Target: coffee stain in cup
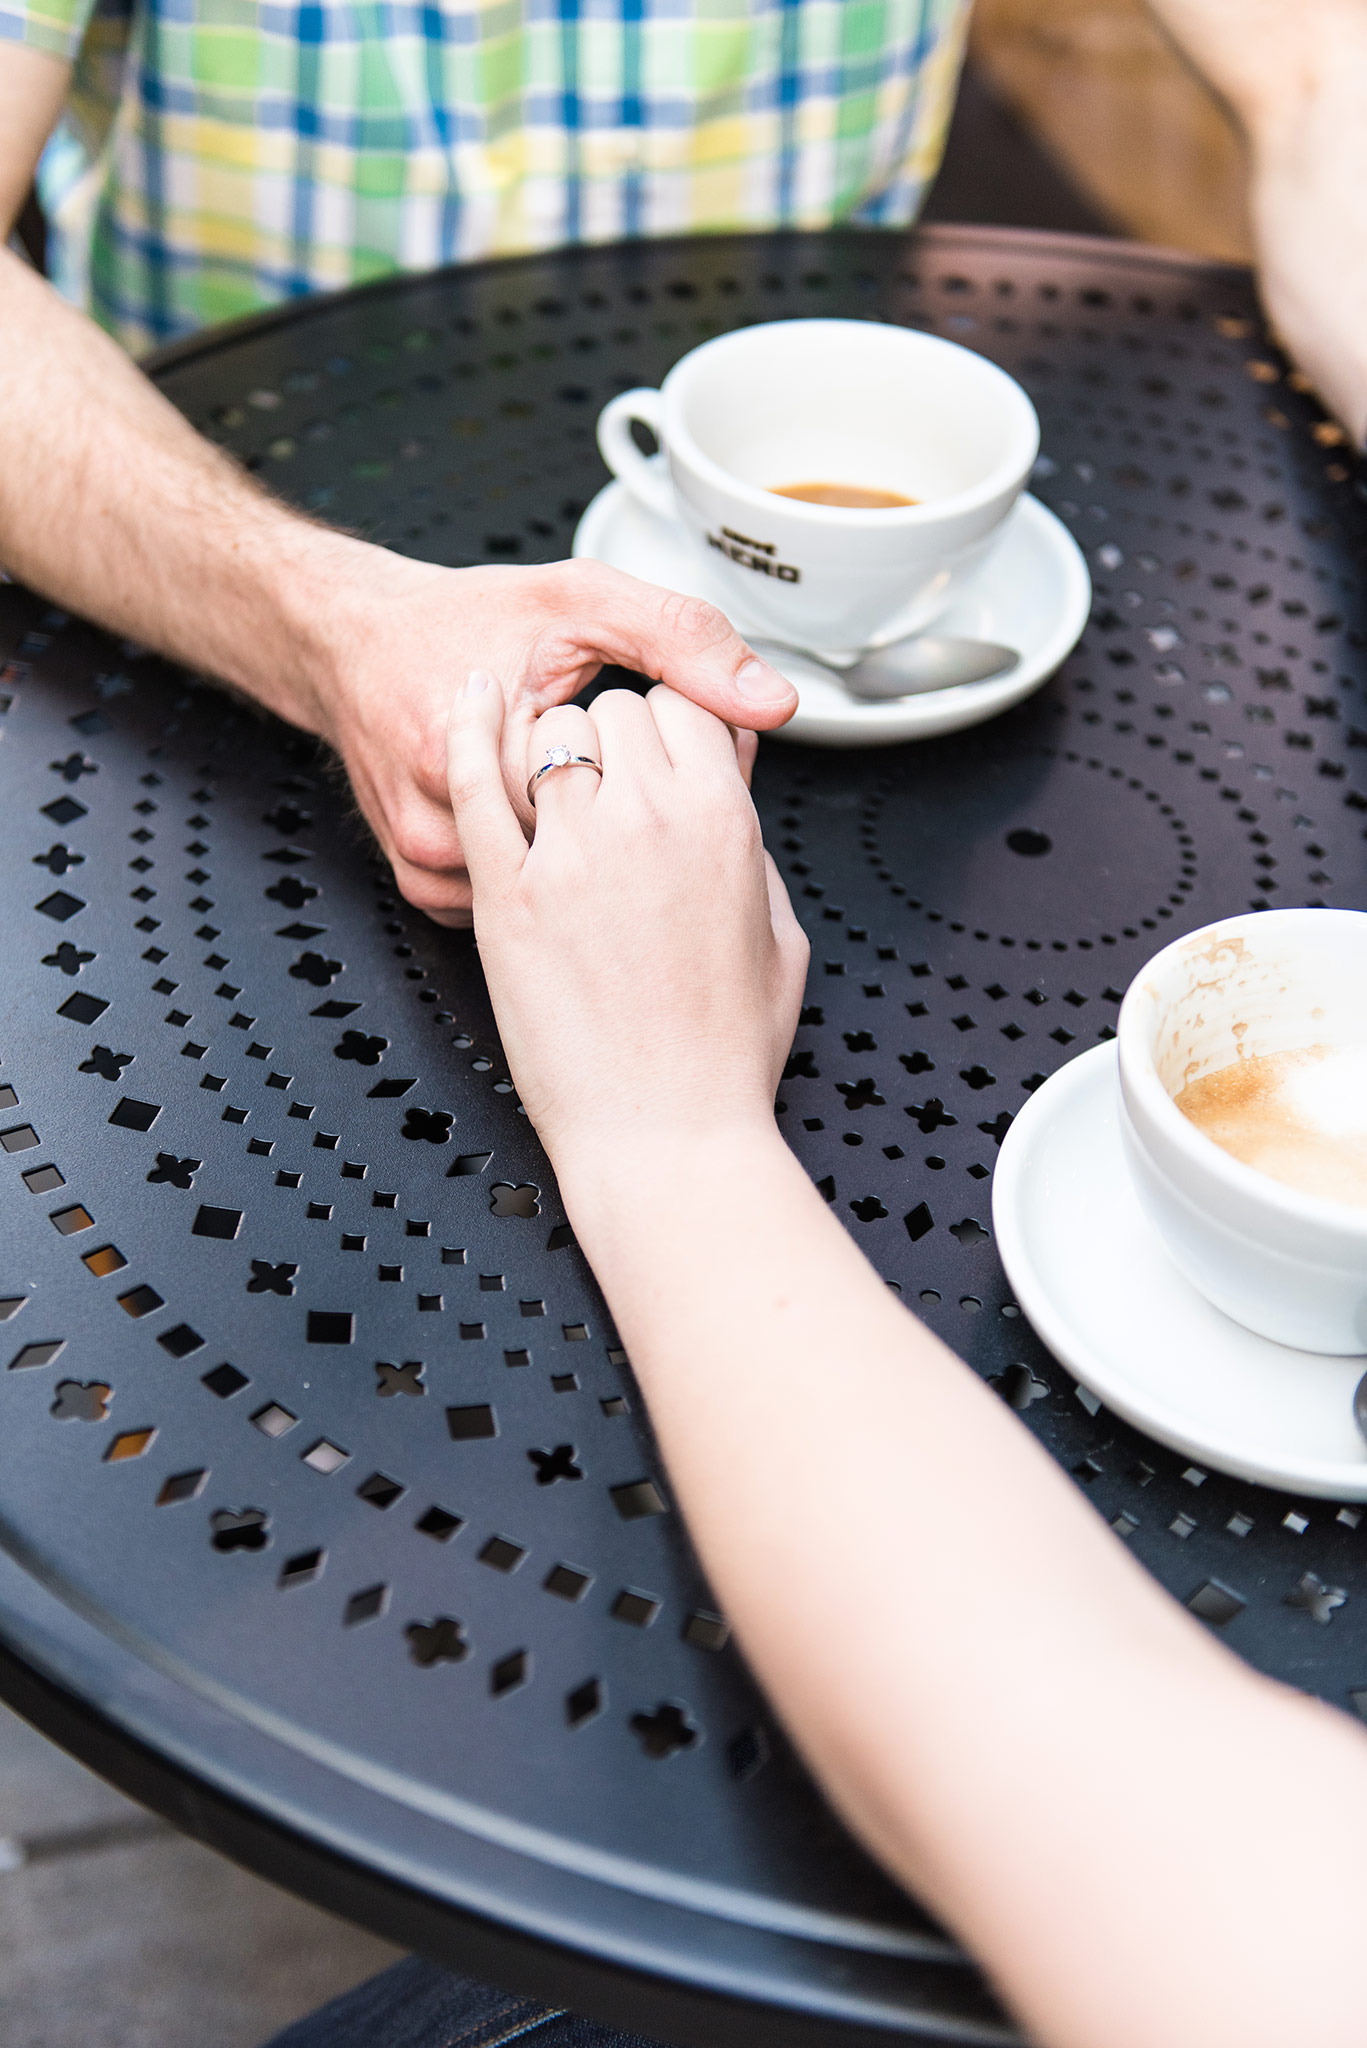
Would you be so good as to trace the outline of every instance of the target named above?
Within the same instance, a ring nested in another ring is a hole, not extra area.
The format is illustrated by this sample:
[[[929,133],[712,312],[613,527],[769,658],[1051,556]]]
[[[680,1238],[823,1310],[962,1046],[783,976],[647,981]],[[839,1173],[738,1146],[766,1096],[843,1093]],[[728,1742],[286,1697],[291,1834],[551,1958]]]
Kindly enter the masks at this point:
[[[1174,1098],[1176,1107],[1209,1138],[1236,1159],[1279,1182],[1320,1198],[1367,1208],[1367,1044],[1332,1047],[1318,1044],[1259,1056],[1242,1055],[1232,1063],[1188,1082]]]

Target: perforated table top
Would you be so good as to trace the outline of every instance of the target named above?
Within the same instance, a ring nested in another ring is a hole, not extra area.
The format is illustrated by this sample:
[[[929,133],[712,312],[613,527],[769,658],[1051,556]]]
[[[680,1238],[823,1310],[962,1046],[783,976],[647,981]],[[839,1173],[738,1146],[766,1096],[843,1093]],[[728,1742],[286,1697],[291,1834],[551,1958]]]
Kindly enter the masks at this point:
[[[692,1556],[624,1357],[505,1072],[472,945],[405,908],[315,745],[11,586],[0,591],[0,856],[6,883],[0,1104],[3,1690],[43,1725],[220,1847],[434,1955],[683,2043],[1015,2039],[975,1972],[845,1836],[792,1756],[745,1670]],[[615,389],[657,379],[696,340],[746,321],[822,311],[906,321],[978,346],[1023,379],[1042,412],[1044,453],[1033,484],[1084,543],[1097,587],[1093,623],[1057,681],[1010,717],[955,738],[855,755],[766,742],[755,788],[768,835],[814,943],[808,1004],[780,1096],[784,1132],[876,1268],[1007,1397],[1154,1573],[1255,1663],[1348,1708],[1367,1697],[1367,1536],[1359,1515],[1202,1473],[1095,1408],[1035,1340],[1010,1299],[990,1235],[989,1176],[1011,1115],[1054,1067],[1111,1032],[1120,991],[1171,934],[1251,905],[1362,904],[1367,771],[1363,596],[1367,519],[1334,431],[1267,343],[1247,276],[1101,242],[936,229],[917,236],[756,237],[602,249],[406,279],[286,311],[169,352],[155,374],[186,415],[297,502],[410,554],[451,564],[556,558],[602,476],[592,422]],[[872,1585],[955,1559],[868,1560]]]

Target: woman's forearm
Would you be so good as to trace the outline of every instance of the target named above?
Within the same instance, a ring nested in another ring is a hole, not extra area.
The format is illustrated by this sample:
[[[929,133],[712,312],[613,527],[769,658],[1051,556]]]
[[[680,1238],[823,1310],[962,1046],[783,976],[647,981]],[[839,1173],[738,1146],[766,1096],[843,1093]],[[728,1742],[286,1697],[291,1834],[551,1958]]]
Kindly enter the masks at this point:
[[[1353,1865],[1367,1819],[1367,1747],[1348,1725],[1253,1678],[1157,1589],[1008,1410],[899,1304],[862,1258],[771,1127],[644,1136],[636,1152],[557,1161],[579,1240],[600,1278],[650,1406],[680,1508],[750,1662],[819,1776],[870,1847],[956,1926],[1042,2040],[1076,2048],[1183,2048],[1237,2039],[1248,2048],[1313,2038],[1319,2048],[1361,2039],[1356,1991],[1333,1977],[1282,1998],[1286,1972],[1248,1940],[1250,1900],[1290,1862],[1347,1940],[1343,1886],[1356,1913],[1367,1901]],[[1110,1843],[1115,1883],[1097,1882]]]

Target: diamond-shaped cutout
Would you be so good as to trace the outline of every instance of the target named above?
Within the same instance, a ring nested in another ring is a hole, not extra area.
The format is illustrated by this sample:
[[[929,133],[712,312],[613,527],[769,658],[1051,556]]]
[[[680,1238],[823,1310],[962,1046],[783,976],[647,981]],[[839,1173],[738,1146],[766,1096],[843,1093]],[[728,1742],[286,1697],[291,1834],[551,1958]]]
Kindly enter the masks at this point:
[[[352,1627],[370,1621],[383,1613],[388,1601],[388,1587],[383,1584],[377,1584],[351,1595],[346,1605],[343,1618],[345,1626]]]
[[[576,1602],[581,1599],[592,1582],[591,1574],[564,1563],[557,1563],[547,1575],[543,1583],[545,1590],[568,1602]]]
[[[106,1277],[125,1268],[128,1262],[118,1248],[112,1245],[104,1245],[82,1256],[82,1262],[95,1277]]]
[[[230,1363],[224,1362],[202,1376],[202,1383],[220,1399],[230,1398],[250,1384],[249,1378]]]
[[[191,1234],[200,1237],[228,1241],[235,1239],[239,1231],[243,1212],[233,1209],[201,1204],[191,1228]]]
[[[133,1098],[122,1098],[108,1118],[108,1122],[112,1125],[138,1132],[144,1132],[151,1128],[161,1112],[161,1105],[152,1104]]]
[[[490,1692],[495,1697],[501,1697],[523,1685],[527,1681],[530,1667],[530,1656],[525,1650],[517,1650],[497,1660],[490,1670]]]
[[[64,1350],[66,1340],[51,1340],[29,1344],[22,1348],[10,1361],[8,1370],[24,1370],[45,1366],[53,1362]]]
[[[142,1457],[150,1446],[157,1432],[155,1428],[150,1427],[121,1433],[114,1438],[105,1453],[104,1462],[121,1462]]]
[[[601,1682],[596,1678],[591,1678],[570,1692],[566,1697],[566,1718],[570,1728],[577,1728],[602,1712],[605,1703],[604,1692]]]
[[[133,1319],[140,1319],[163,1305],[163,1298],[150,1286],[145,1284],[117,1297],[119,1306]]]
[[[158,1344],[174,1358],[182,1359],[203,1348],[205,1340],[189,1323],[182,1323],[157,1337]]]
[[[626,1521],[667,1513],[667,1506],[654,1483],[649,1478],[609,1488],[610,1495],[619,1515]]]
[[[50,1220],[55,1228],[64,1236],[78,1233],[93,1227],[93,1218],[83,1205],[75,1204],[51,1214]]]
[[[157,1506],[177,1504],[198,1497],[208,1477],[206,1468],[198,1468],[167,1477],[156,1498]]]
[[[254,1413],[250,1419],[256,1428],[270,1438],[277,1439],[290,1431],[298,1423],[298,1417],[278,1402],[271,1402]]]
[[[636,1627],[648,1627],[659,1612],[661,1603],[652,1596],[632,1589],[623,1589],[612,1602],[611,1612],[613,1617]]]
[[[495,1412],[488,1403],[447,1408],[446,1415],[449,1434],[454,1441],[469,1441],[497,1437],[498,1431]]]
[[[481,1561],[502,1572],[509,1573],[515,1571],[526,1555],[525,1549],[508,1539],[495,1535],[486,1542],[478,1554]]]
[[[448,1541],[463,1525],[463,1518],[435,1504],[425,1511],[415,1522],[415,1528],[437,1541]]]
[[[359,1497],[379,1509],[387,1509],[404,1494],[406,1488],[399,1482],[380,1472],[374,1472],[355,1489]]]
[[[315,1548],[296,1555],[285,1562],[280,1571],[278,1583],[282,1589],[297,1587],[315,1580],[322,1572],[326,1554],[321,1548]]]
[[[350,1454],[327,1439],[321,1439],[302,1455],[302,1461],[312,1469],[325,1476],[329,1476],[343,1467],[349,1460]]]

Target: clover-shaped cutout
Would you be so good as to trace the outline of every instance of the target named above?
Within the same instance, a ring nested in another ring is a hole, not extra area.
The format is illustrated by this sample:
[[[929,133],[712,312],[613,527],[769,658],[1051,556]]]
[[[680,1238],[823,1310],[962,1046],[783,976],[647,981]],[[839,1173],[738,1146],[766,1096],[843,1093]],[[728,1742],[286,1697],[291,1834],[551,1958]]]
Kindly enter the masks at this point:
[[[367,1034],[355,1029],[346,1029],[333,1049],[336,1059],[351,1061],[364,1066],[376,1066],[390,1043],[384,1036]]]
[[[867,1223],[884,1218],[889,1212],[876,1196],[870,1195],[851,1201],[850,1206],[852,1211],[862,1222]]]
[[[57,968],[65,975],[73,977],[80,973],[82,966],[97,957],[93,951],[79,949],[70,942],[62,942],[53,953],[42,957],[42,964]]]
[[[50,1412],[55,1419],[62,1421],[78,1420],[99,1423],[107,1418],[109,1402],[112,1398],[112,1388],[107,1384],[98,1382],[86,1383],[65,1380],[58,1383]]]
[[[79,1072],[99,1075],[109,1081],[119,1081],[124,1068],[133,1062],[134,1054],[118,1053],[103,1045],[96,1045],[87,1059],[80,1063]]]
[[[408,1396],[421,1397],[427,1392],[422,1378],[424,1369],[422,1361],[409,1361],[402,1364],[377,1362],[375,1368],[377,1376],[376,1394],[380,1397]]]
[[[1034,1402],[1048,1397],[1050,1390],[1046,1382],[1035,1375],[1029,1366],[1022,1362],[1016,1362],[1007,1366],[1002,1373],[993,1376],[988,1382],[1008,1405],[1019,1412],[1027,1410]]]
[[[146,1177],[147,1182],[154,1184],[168,1184],[184,1190],[192,1187],[194,1173],[200,1169],[202,1162],[198,1159],[178,1157],[169,1153],[159,1152],[156,1156],[156,1164]]]
[[[540,1190],[536,1185],[528,1183],[521,1184],[495,1183],[490,1190],[490,1213],[497,1217],[531,1218],[540,1214]]]
[[[844,1096],[847,1110],[854,1111],[867,1106],[882,1106],[885,1099],[878,1091],[872,1078],[866,1077],[852,1083],[837,1083],[837,1091]]]
[[[930,1135],[942,1127],[950,1127],[957,1124],[957,1118],[946,1112],[943,1102],[938,1098],[930,1098],[922,1105],[909,1106],[906,1113],[914,1119],[923,1135]]]
[[[469,1647],[461,1622],[441,1615],[428,1624],[417,1622],[409,1623],[404,1632],[410,1647],[409,1652],[412,1662],[429,1669],[441,1662],[460,1662],[468,1655]]]
[[[220,1509],[210,1515],[213,1547],[220,1552],[259,1551],[268,1543],[269,1516],[258,1508],[249,1507],[241,1510]]]
[[[582,1468],[577,1464],[574,1445],[563,1442],[550,1451],[529,1448],[526,1456],[534,1466],[537,1486],[547,1486],[559,1480],[579,1480],[584,1476]]]
[[[312,813],[291,802],[282,801],[270,812],[264,815],[263,821],[287,838],[312,824]]]
[[[697,1740],[697,1730],[684,1709],[675,1703],[664,1701],[650,1713],[642,1711],[631,1716],[630,1725],[648,1756],[657,1759],[666,1759],[678,1751],[694,1746]]]
[[[286,1262],[276,1264],[254,1258],[251,1262],[252,1276],[246,1284],[247,1292],[259,1294],[269,1293],[289,1298],[294,1292],[293,1280],[298,1271],[298,1264]]]
[[[450,1113],[419,1108],[411,1108],[406,1113],[400,1136],[411,1141],[424,1141],[438,1145],[445,1145],[449,1140],[454,1118]]]
[[[264,891],[265,896],[287,909],[297,911],[320,893],[318,887],[293,874],[287,874],[282,876]]]
[[[46,853],[33,856],[33,864],[43,866],[55,876],[61,876],[70,868],[84,862],[85,856],[69,849],[64,844],[56,843]]]
[[[293,978],[300,979],[320,988],[328,986],[343,969],[343,962],[326,957],[314,951],[304,951],[288,970]]]

